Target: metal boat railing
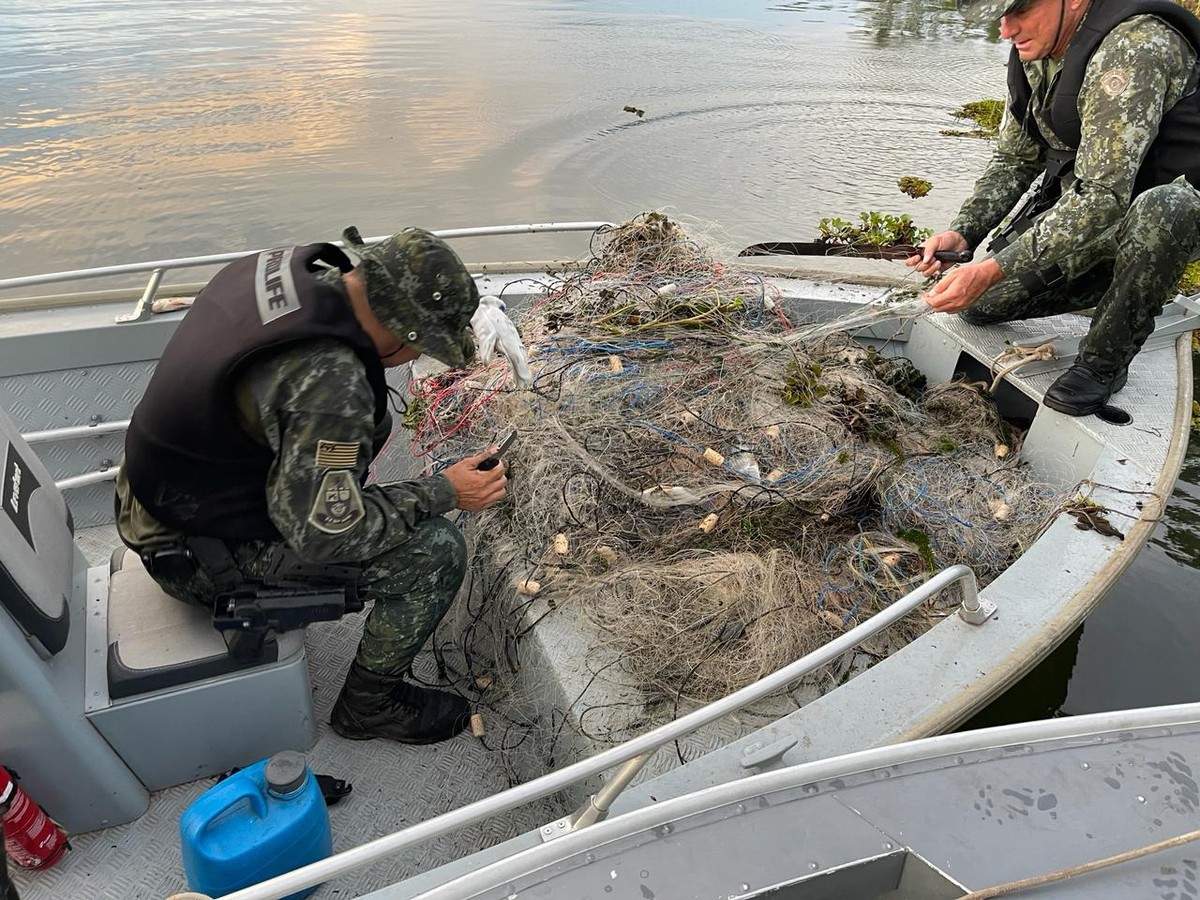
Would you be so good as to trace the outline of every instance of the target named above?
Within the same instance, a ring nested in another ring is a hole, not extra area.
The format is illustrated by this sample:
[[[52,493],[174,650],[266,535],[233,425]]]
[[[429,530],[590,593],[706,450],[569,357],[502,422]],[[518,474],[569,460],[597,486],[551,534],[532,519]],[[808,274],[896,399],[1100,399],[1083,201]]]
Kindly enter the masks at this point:
[[[0,291],[23,287],[97,279],[130,274],[150,273],[148,281],[132,311],[115,317],[118,323],[143,321],[151,316],[151,306],[167,271],[223,265],[261,250],[249,250],[236,252],[159,260],[0,279]],[[470,227],[438,230],[433,233],[445,239],[468,238],[511,235],[592,232],[604,227],[613,227],[613,223],[602,221],[559,222]],[[27,433],[21,436],[30,444],[66,440],[91,438],[122,431],[128,427],[129,419]],[[114,462],[97,470],[66,478],[56,482],[58,490],[68,490],[115,479],[117,468]],[[380,242],[391,235],[380,235],[364,239],[368,245]],[[344,242],[334,241],[337,246],[344,246]]]
[[[234,252],[192,257],[167,259],[9,278],[0,279],[0,291],[15,288],[149,272],[153,283],[155,272],[226,264],[261,250],[246,250]],[[473,227],[437,230],[432,233],[446,239],[481,237],[520,234],[592,231],[602,227],[611,227],[612,223],[601,221],[587,222],[541,223]],[[383,240],[391,235],[382,235],[363,239],[369,245]],[[344,246],[341,241],[332,241],[335,245]]]
[[[129,419],[106,422],[98,421],[88,425],[66,427],[33,432],[26,432],[21,435],[26,443],[32,444],[95,438],[126,431],[129,425]],[[117,471],[116,464],[107,460],[100,469],[55,481],[55,487],[62,491],[115,479]]]
[[[577,814],[542,827],[543,840],[573,832],[601,818],[608,805],[657,749],[780,689],[836,659],[898,621],[941,590],[960,583],[962,594],[960,617],[977,625],[989,618],[981,614],[995,607],[981,600],[973,571],[965,565],[955,565],[937,573],[921,586],[836,639],[754,683],[658,728],[555,772],[272,879],[226,895],[223,900],[275,900],[362,867],[400,851],[547,796],[583,780],[622,765],[621,770]],[[598,817],[588,809],[593,807],[602,814]]]
[[[223,265],[260,251],[260,249],[191,257],[174,258],[0,279],[0,293],[10,289],[106,278],[117,276],[149,273],[149,279],[131,312],[115,316],[118,323],[140,322],[152,315],[152,304],[168,271]],[[432,232],[445,239],[470,238],[513,235],[591,232],[603,227],[613,227],[613,223],[602,221],[582,221],[558,223],[536,223],[471,227],[439,230]],[[59,305],[78,304],[78,298],[54,298],[0,299],[0,313],[7,307],[19,309]],[[364,239],[368,245],[384,240],[391,235],[380,235]],[[332,241],[335,245],[344,246],[344,242]]]
[[[95,438],[126,431],[130,423],[129,419],[105,422],[96,420],[90,425],[74,426],[23,433],[21,436],[26,443],[32,444]],[[55,481],[55,487],[62,491],[116,479],[117,467],[113,460],[105,460],[99,469]]]

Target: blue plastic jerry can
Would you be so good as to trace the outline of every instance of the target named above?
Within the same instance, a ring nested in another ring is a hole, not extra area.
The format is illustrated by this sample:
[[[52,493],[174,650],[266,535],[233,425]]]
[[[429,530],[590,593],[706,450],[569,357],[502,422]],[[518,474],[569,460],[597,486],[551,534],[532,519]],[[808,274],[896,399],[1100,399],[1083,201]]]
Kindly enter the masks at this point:
[[[217,898],[330,856],[332,849],[332,835],[326,805],[313,773],[307,767],[302,753],[284,751],[241,770],[205,791],[181,814],[180,827],[184,869],[190,889]],[[312,893],[315,886],[290,895],[286,900],[298,900]]]

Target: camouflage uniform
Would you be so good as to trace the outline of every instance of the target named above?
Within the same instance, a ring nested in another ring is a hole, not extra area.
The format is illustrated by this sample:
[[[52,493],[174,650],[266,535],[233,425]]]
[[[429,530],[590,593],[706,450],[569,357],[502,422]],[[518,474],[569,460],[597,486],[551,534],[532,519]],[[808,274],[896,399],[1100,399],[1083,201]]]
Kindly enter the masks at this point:
[[[282,536],[282,543],[308,563],[360,563],[360,584],[374,605],[366,621],[356,660],[365,669],[385,676],[405,672],[457,594],[465,573],[466,543],[458,528],[442,516],[455,508],[458,498],[449,480],[440,475],[392,484],[361,485],[369,465],[391,434],[391,416],[375,424],[375,395],[362,362],[350,346],[334,339],[316,338],[257,354],[237,377],[234,393],[238,425],[255,441],[270,448],[275,459],[264,486],[269,517]],[[474,349],[464,325],[478,301],[478,291],[464,268],[442,244],[405,232],[360,253],[369,303],[381,322],[406,343],[454,365],[463,365]],[[136,552],[180,543],[184,536],[155,519],[132,494],[123,463],[117,479],[117,525],[122,540]],[[225,541],[238,568],[247,579],[261,578],[280,541]],[[217,592],[210,575],[203,571],[177,583],[159,575],[159,584],[174,597],[208,606]]]
[[[1200,251],[1200,194],[1184,179],[1146,191],[1130,202],[1135,178],[1165,110],[1196,89],[1200,74],[1194,49],[1174,29],[1153,16],[1136,16],[1117,26],[1102,42],[1089,63],[1079,96],[1083,132],[1075,162],[1074,177],[1057,203],[1034,221],[1034,226],[994,255],[1006,277],[960,314],[972,324],[987,324],[1097,307],[1092,326],[1080,346],[1080,360],[1104,375],[1124,370],[1153,329],[1153,319],[1170,296],[1187,262]],[[1042,149],[1007,113],[1002,124],[994,156],[950,227],[976,247],[1012,209],[1044,168]],[[1047,101],[1062,65],[1059,60],[1047,59],[1023,63],[1033,93],[1028,114],[1035,117],[1047,138],[1057,149],[1070,149],[1056,142],[1048,125]],[[1020,274],[1052,271],[1057,265],[1064,277],[1035,293],[1021,283]]]
[[[449,481],[440,475],[396,484],[359,486],[359,480],[390,429],[390,416],[376,432],[373,422],[374,399],[362,366],[352,350],[335,340],[305,342],[252,363],[238,384],[239,418],[250,435],[270,446],[277,459],[265,488],[270,514],[288,546],[306,561],[360,561],[368,599],[376,600],[365,625],[357,661],[372,671],[391,675],[405,670],[455,597],[465,573],[465,541],[457,528],[441,516],[454,508],[457,499]],[[124,478],[118,477],[119,527],[122,539],[136,550],[173,542],[180,537],[154,520],[130,493]],[[249,578],[261,577],[277,543],[267,541],[227,542],[240,571]],[[202,571],[194,578],[179,584],[159,581],[167,592],[178,598],[210,606],[216,588]],[[321,517],[333,490],[351,512],[332,525]],[[346,464],[337,470],[318,465],[319,455],[331,445],[357,448],[332,461]]]

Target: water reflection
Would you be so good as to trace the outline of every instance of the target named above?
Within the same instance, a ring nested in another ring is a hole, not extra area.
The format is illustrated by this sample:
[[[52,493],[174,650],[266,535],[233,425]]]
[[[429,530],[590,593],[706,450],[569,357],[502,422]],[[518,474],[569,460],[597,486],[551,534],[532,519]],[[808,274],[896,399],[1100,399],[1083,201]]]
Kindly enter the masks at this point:
[[[801,14],[808,21],[818,20],[832,22],[850,21],[863,33],[871,37],[878,46],[884,47],[900,41],[938,38],[983,39],[995,42],[1000,40],[998,22],[980,26],[966,23],[951,2],[933,2],[929,0],[870,0],[834,2],[830,0],[790,0],[778,4],[770,9]]]
[[[1200,433],[1193,430],[1187,456],[1177,484],[1164,515],[1163,521],[1151,540],[1173,560],[1181,565],[1200,570]]]
[[[467,0],[452,10],[430,0],[397,5],[367,0],[347,12],[321,0],[248,0],[226,17],[154,0],[81,0],[67,9],[13,0],[0,38],[0,97],[0,216],[16,239],[0,245],[0,272],[18,274],[110,262],[210,252],[336,235],[351,218],[376,234],[406,222],[435,227],[544,218],[621,218],[657,206],[728,228],[728,247],[768,238],[810,237],[818,219],[870,209],[911,214],[925,227],[944,226],[987,152],[938,135],[956,106],[983,95],[1001,58],[992,44],[932,37],[885,50],[857,38],[845,21],[876,5],[843,2],[826,7],[827,27],[816,30],[799,14],[744,0],[641,3],[527,0]],[[895,179],[908,173],[930,177],[936,190],[918,205],[897,193]],[[928,51],[935,49],[942,82],[928,85]],[[574,252],[574,245],[546,243],[546,255]],[[647,111],[641,120],[622,111],[630,103]]]
[[[1068,695],[1068,685],[1076,666],[1084,630],[1083,625],[1077,629],[1016,685],[982,711],[962,725],[958,730],[963,731],[1009,724],[1034,719],[1058,717],[1063,714]]]

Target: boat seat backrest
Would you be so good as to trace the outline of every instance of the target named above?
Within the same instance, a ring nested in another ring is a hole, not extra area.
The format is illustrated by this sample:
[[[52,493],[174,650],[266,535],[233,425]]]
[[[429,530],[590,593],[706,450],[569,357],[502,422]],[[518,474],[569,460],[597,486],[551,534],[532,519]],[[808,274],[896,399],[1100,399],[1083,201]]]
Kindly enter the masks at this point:
[[[72,588],[75,547],[71,519],[64,499],[53,478],[22,437],[15,424],[5,411],[0,410],[0,460],[3,465],[0,488],[0,603],[41,657],[46,659],[60,652],[66,644],[70,629],[69,600]]]

